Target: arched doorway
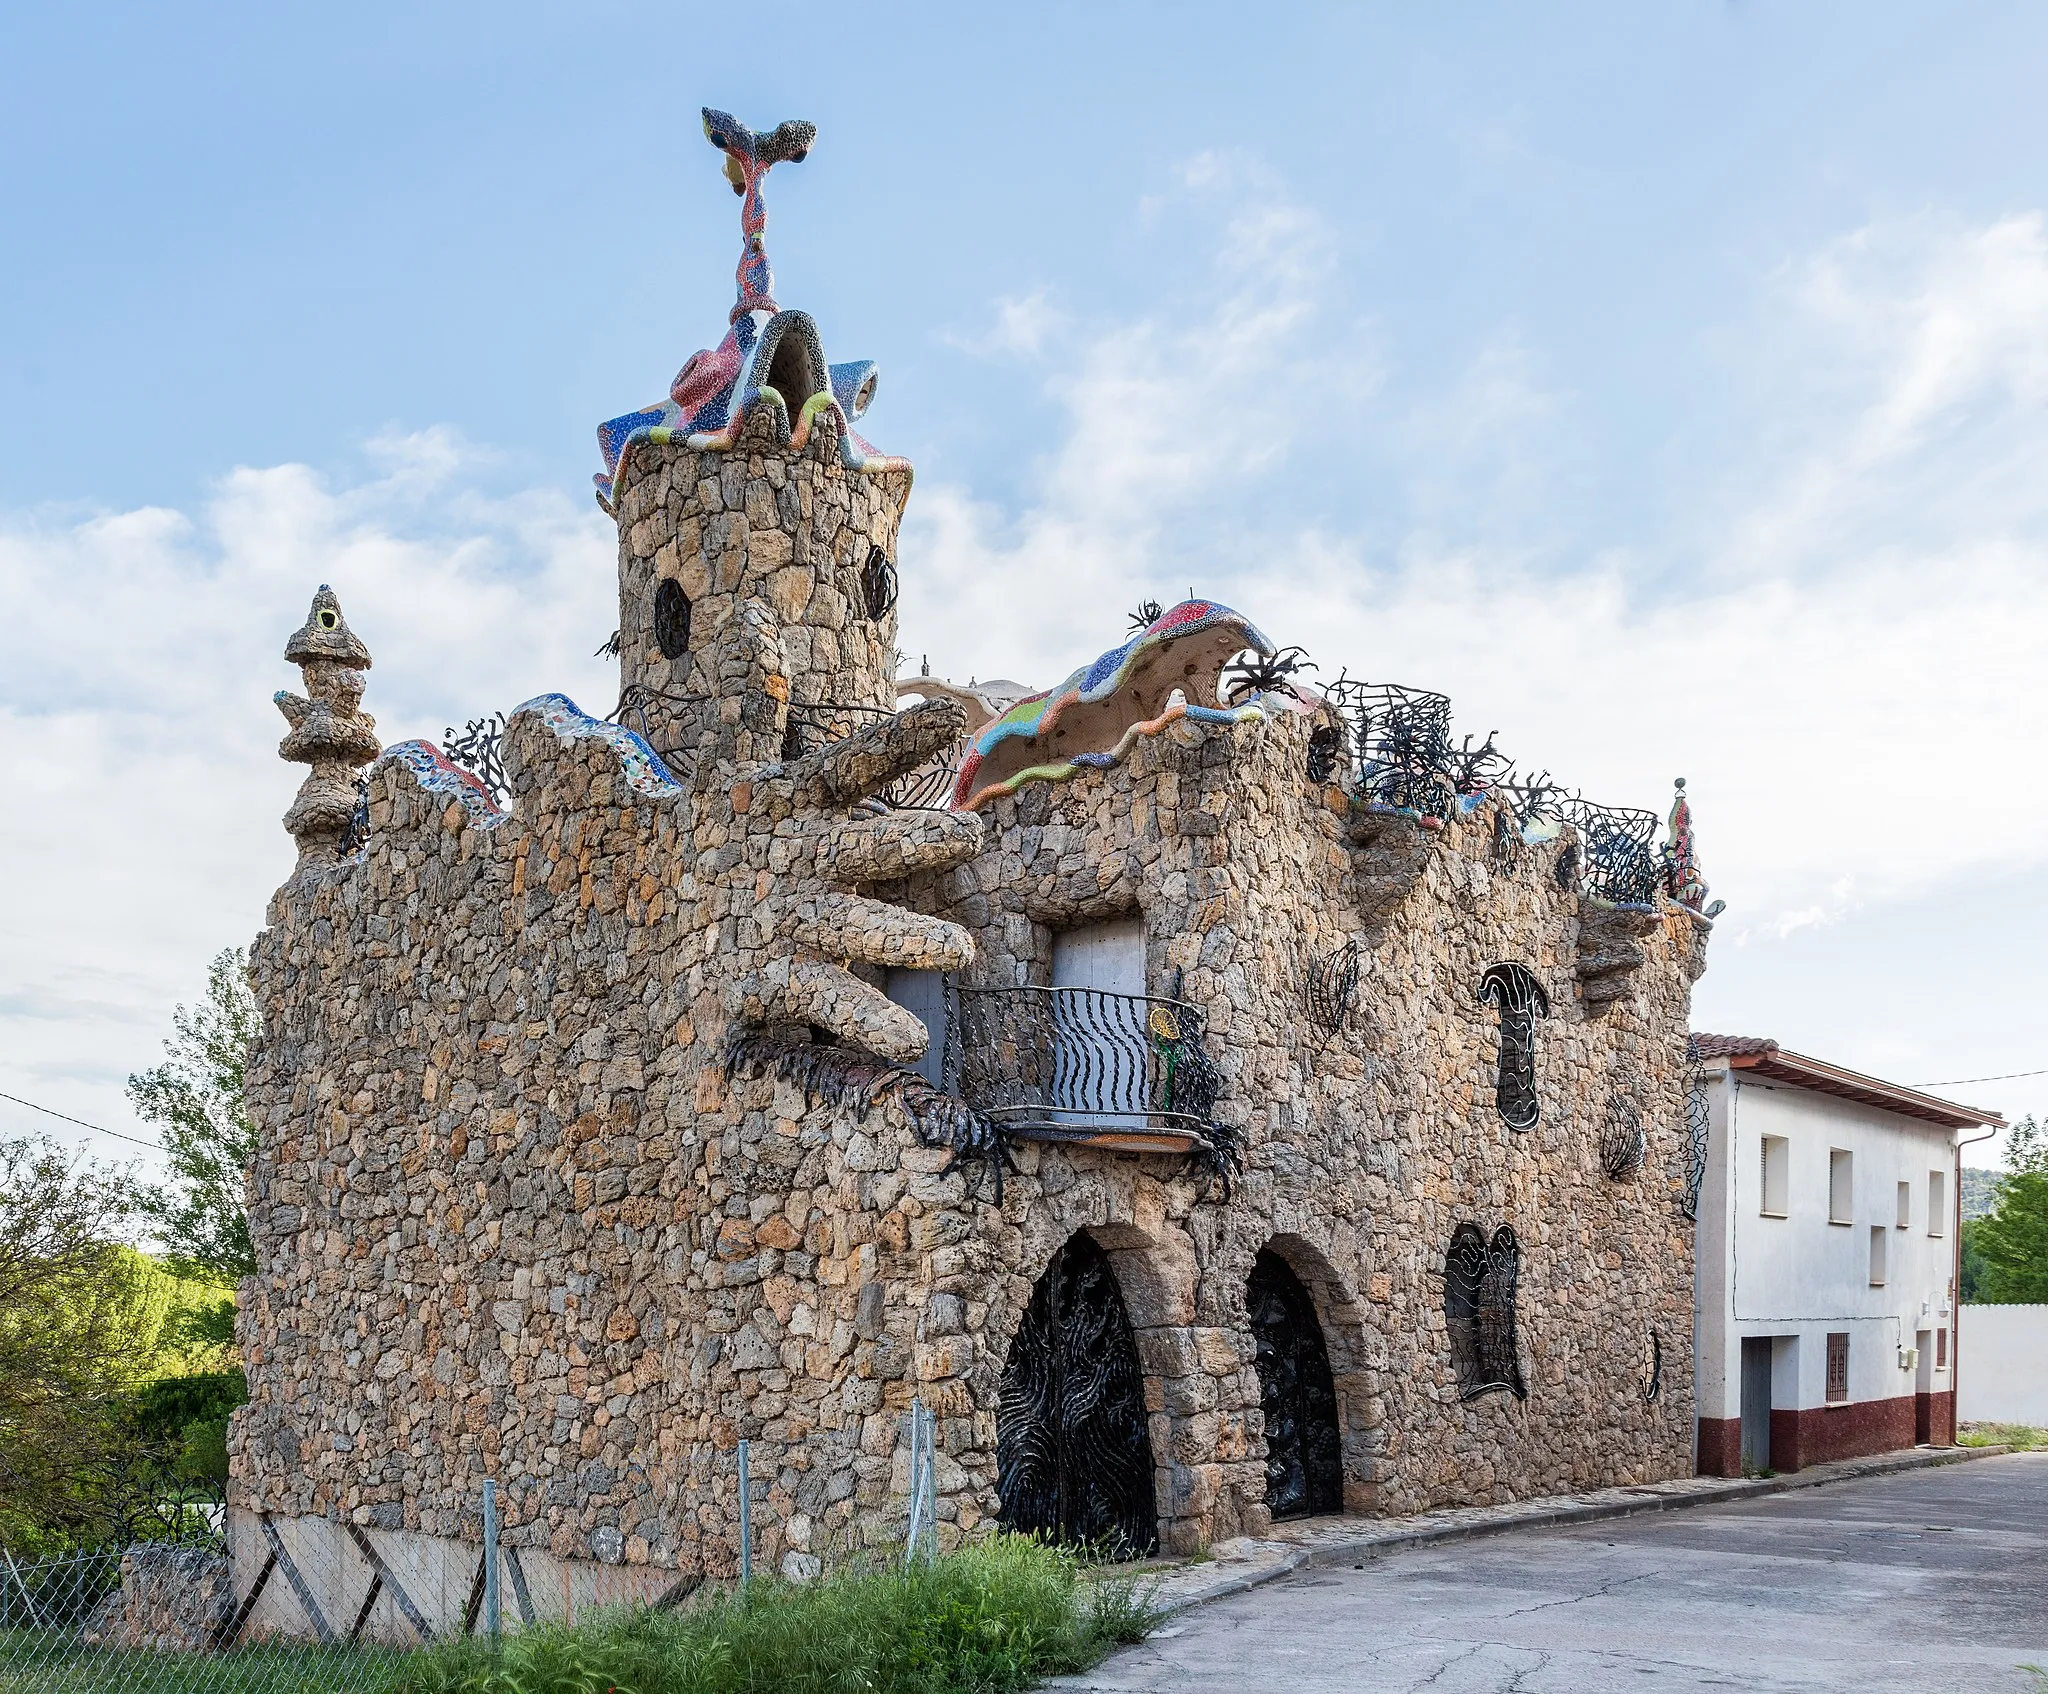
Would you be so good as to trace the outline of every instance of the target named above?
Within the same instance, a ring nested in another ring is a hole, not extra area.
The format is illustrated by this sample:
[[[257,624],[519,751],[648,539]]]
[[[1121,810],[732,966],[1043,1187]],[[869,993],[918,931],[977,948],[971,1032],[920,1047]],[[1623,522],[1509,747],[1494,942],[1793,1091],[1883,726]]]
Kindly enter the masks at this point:
[[[998,1489],[1004,1526],[1066,1543],[1098,1546],[1128,1558],[1153,1552],[1158,1536],[1152,1453],[1139,1359],[1125,1304],[1106,1251],[1085,1233],[1074,1234],[1054,1257],[1035,1288],[1005,1360],[998,1409]]]
[[[1334,1382],[1322,1331],[1309,1295],[1285,1259],[1268,1249],[1259,1251],[1247,1283],[1247,1309],[1254,1337],[1267,1445],[1267,1506],[1275,1520],[1342,1510],[1342,1464]]]

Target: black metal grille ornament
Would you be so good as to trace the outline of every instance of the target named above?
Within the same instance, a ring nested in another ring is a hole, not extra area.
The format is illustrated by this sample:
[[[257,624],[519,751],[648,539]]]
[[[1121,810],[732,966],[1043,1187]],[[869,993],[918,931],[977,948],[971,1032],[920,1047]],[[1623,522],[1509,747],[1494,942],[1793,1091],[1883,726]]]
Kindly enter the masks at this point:
[[[1535,1063],[1535,1020],[1549,1014],[1548,994],[1532,971],[1517,962],[1489,966],[1479,986],[1479,1000],[1499,1009],[1501,1040],[1496,1087],[1496,1106],[1508,1129],[1525,1132],[1535,1126],[1540,1114]]]
[[[1663,1362],[1663,1351],[1661,1337],[1658,1331],[1651,1329],[1648,1334],[1648,1369],[1643,1391],[1645,1403],[1655,1402],[1660,1396]]]
[[[1512,1228],[1502,1224],[1489,1242],[1478,1225],[1466,1222],[1455,1229],[1446,1262],[1446,1320],[1461,1399],[1469,1400],[1493,1391],[1511,1391],[1519,1400],[1528,1397],[1519,1364],[1515,1308],[1520,1259],[1520,1246]]]
[[[1141,1368],[1128,1316],[1108,1255],[1092,1238],[1076,1233],[1057,1253],[1036,1286],[1005,1359],[997,1408],[997,1485],[1004,1527],[1121,1558],[1144,1557],[1158,1546],[1153,1461]]]
[[[1329,783],[1335,778],[1342,758],[1344,735],[1338,726],[1325,723],[1311,731],[1305,763],[1305,774],[1311,782],[1319,784]]]
[[[653,631],[657,645],[664,657],[672,661],[685,657],[690,647],[692,605],[679,583],[674,578],[663,578],[657,586],[653,611]]]
[[[367,845],[371,831],[369,805],[369,786],[367,777],[358,776],[355,781],[355,806],[339,848],[339,857],[351,858],[362,852]]]
[[[1661,820],[1656,813],[1641,809],[1601,806],[1576,797],[1552,802],[1555,813],[1577,829],[1580,841],[1578,877],[1582,891],[1618,904],[1653,905],[1664,879],[1663,863],[1655,843]]]
[[[495,801],[502,807],[510,795],[509,783],[500,758],[501,740],[506,725],[502,715],[494,713],[487,717],[469,720],[459,736],[451,725],[445,729],[441,751],[450,761],[466,768],[487,788]]]
[[[1353,938],[1322,958],[1311,962],[1305,974],[1304,997],[1311,1021],[1329,1039],[1343,1031],[1356,993],[1361,973],[1361,955],[1357,941]]]
[[[1322,1332],[1310,1296],[1286,1261],[1270,1250],[1260,1250],[1247,1283],[1247,1313],[1255,1341],[1267,1451],[1267,1507],[1275,1519],[1336,1512],[1342,1509],[1342,1466],[1334,1383]]]
[[[1708,1156],[1710,1129],[1710,1117],[1705,1077],[1698,1065],[1696,1044],[1688,1037],[1688,1054],[1685,1186],[1680,1204],[1682,1213],[1687,1219],[1696,1220]]]
[[[1618,1181],[1626,1180],[1640,1170],[1646,1158],[1647,1140],[1643,1118],[1634,1101],[1625,1095],[1617,1094],[1610,1102],[1600,1138],[1600,1156],[1603,1170],[1609,1178]]]
[[[878,622],[887,617],[896,607],[899,589],[898,574],[886,551],[879,546],[873,546],[870,551],[860,576],[862,598],[867,617]]]
[[[1141,633],[1164,615],[1164,609],[1158,600],[1146,599],[1140,603],[1134,611],[1127,615],[1127,627],[1131,633]]]

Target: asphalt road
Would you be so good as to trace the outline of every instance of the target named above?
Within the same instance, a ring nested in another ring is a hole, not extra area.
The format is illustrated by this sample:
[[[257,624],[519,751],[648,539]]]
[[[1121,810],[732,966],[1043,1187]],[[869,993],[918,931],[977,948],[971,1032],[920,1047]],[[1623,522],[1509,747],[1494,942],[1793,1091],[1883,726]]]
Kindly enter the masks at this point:
[[[2004,1457],[1561,1530],[1522,1532],[1385,1556],[1358,1568],[1314,1568],[1178,1616],[1148,1642],[1056,1687],[1130,1694],[1206,1694],[1269,1689],[1291,1694],[1573,1694],[1711,1688],[1775,1694],[1827,1690],[2048,1694],[2048,1452]]]

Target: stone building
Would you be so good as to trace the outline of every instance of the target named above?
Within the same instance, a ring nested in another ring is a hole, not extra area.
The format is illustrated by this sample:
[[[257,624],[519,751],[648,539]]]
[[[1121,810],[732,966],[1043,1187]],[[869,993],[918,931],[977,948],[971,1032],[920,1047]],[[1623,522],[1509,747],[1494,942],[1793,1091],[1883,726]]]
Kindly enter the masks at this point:
[[[1318,690],[1243,616],[1205,600],[1141,612],[1138,632],[1057,688],[1018,700],[895,673],[897,534],[912,475],[857,434],[874,367],[827,364],[813,320],[773,301],[760,181],[810,145],[808,125],[761,135],[706,114],[744,208],[739,298],[725,342],[686,364],[667,400],[604,426],[600,498],[618,522],[620,702],[605,720],[549,695],[516,709],[493,749],[379,745],[360,704],[370,655],[325,588],[286,653],[307,676],[282,753],[313,768],[286,821],[302,851],[252,955],[264,1029],[248,1077],[261,1151],[250,1188],[259,1262],[240,1319],[252,1396],[230,1437],[241,1596],[277,1561],[335,1572],[325,1612],[395,1634],[473,1588],[482,1482],[496,1478],[514,1588],[543,1612],[598,1574],[654,1597],[734,1574],[740,1557],[737,1442],[752,1452],[754,1560],[792,1574],[903,1533],[911,1400],[936,1413],[936,1509],[944,1542],[996,1524],[1183,1554],[1297,1512],[1393,1513],[1686,1475],[1693,1461],[1687,1007],[1709,931],[1682,801],[1660,850],[1653,815],[1602,810],[1515,779],[1491,747],[1453,746],[1441,696],[1345,682]],[[252,1613],[260,1626],[305,1627],[281,1581]]]

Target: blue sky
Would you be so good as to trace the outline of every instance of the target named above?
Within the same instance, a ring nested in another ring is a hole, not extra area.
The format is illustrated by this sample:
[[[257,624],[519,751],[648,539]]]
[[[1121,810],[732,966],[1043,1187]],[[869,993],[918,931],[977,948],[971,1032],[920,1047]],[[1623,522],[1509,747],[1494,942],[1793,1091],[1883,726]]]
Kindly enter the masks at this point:
[[[2048,634],[2048,105],[2039,96],[2048,14],[2030,6],[1582,5],[791,10],[423,6],[28,9],[0,22],[0,770],[15,801],[0,863],[0,1089],[131,1129],[120,1095],[219,946],[248,939],[289,860],[269,692],[294,680],[276,656],[317,581],[332,580],[378,658],[368,702],[394,740],[555,687],[603,703],[612,591],[607,526],[588,498],[597,421],[648,400],[725,322],[738,228],[696,109],[818,122],[812,158],[771,178],[769,240],[782,300],[818,316],[831,357],[881,361],[870,437],[919,466],[904,554],[904,648],[946,672],[1049,682],[1119,637],[1128,605],[1200,587],[1337,669],[1445,688],[1468,728],[1616,803],[1663,806],[1673,774],[1689,775],[1715,893],[1730,899],[1696,1017],[1910,1082],[2048,1067],[2038,1012],[2047,806],[2032,786]],[[2048,1108],[2048,1077],[1957,1091],[2010,1112]]]

